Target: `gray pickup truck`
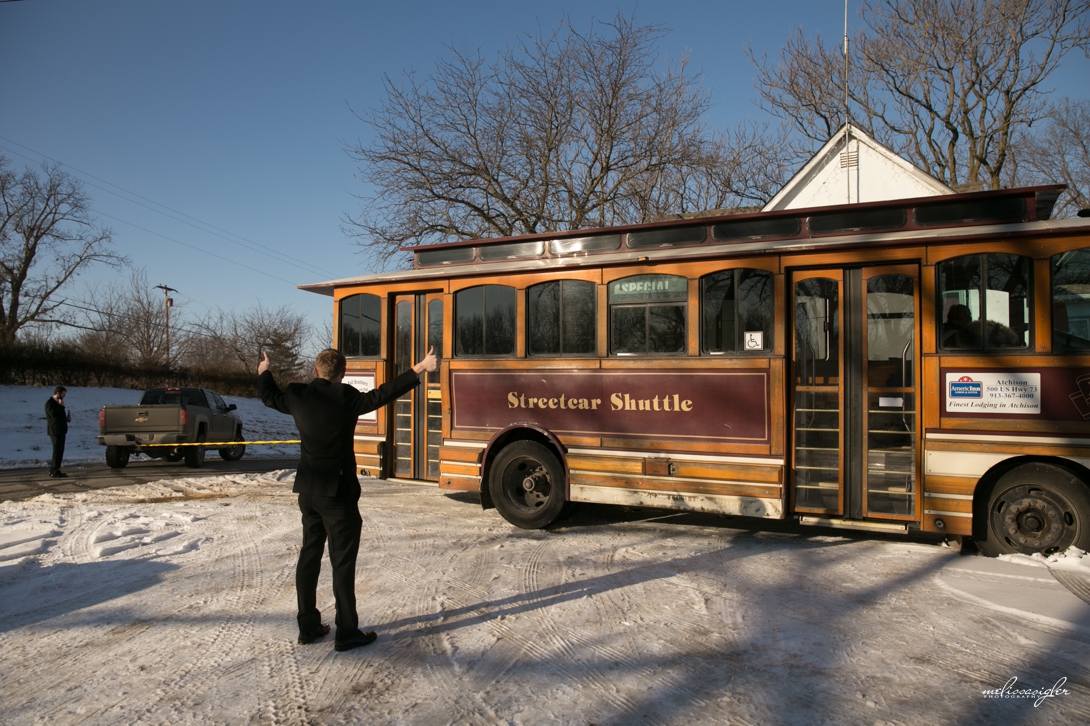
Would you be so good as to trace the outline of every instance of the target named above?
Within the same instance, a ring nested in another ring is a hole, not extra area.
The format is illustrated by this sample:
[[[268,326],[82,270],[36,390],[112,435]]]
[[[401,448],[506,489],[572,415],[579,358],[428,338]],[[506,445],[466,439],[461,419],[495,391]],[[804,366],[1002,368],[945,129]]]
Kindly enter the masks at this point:
[[[172,446],[178,444],[243,441],[242,421],[235,411],[235,404],[227,405],[216,392],[197,388],[154,388],[146,391],[137,406],[104,406],[99,413],[99,430],[98,443],[106,447],[106,462],[110,468],[124,468],[133,453],[143,453],[151,457],[174,462],[184,459],[187,467],[196,468],[204,464],[205,446]],[[218,448],[221,458],[230,461],[241,459],[245,451],[245,444],[240,443]]]

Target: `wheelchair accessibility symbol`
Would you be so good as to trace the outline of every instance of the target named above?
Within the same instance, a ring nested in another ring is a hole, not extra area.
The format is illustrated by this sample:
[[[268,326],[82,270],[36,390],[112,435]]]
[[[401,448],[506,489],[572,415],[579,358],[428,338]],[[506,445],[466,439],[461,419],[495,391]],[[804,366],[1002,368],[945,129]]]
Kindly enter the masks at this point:
[[[748,331],[744,333],[744,350],[763,350],[763,331],[750,332]]]

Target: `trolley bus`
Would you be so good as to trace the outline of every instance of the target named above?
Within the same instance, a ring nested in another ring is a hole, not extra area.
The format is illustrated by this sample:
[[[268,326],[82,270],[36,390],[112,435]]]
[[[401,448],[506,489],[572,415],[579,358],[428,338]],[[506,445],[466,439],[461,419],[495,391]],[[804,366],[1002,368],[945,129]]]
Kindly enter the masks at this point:
[[[394,405],[359,419],[355,440],[359,473],[479,493],[482,503],[519,528],[546,528],[577,502],[655,507],[894,532],[923,532],[973,538],[986,554],[1090,548],[1090,219],[1050,220],[1061,186],[1046,186],[796,210],[751,213],[412,247],[412,269],[299,286],[334,298],[335,345],[349,359],[346,381],[365,389],[398,375],[433,346],[443,355],[440,370]]]

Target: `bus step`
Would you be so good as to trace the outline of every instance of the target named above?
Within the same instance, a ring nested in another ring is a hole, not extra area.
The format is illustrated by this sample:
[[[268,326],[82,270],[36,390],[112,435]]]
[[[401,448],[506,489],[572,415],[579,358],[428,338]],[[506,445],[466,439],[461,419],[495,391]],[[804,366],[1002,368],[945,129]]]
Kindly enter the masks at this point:
[[[883,532],[893,532],[904,533],[908,531],[908,525],[903,523],[895,523],[867,521],[801,515],[797,518],[800,524],[835,528]]]

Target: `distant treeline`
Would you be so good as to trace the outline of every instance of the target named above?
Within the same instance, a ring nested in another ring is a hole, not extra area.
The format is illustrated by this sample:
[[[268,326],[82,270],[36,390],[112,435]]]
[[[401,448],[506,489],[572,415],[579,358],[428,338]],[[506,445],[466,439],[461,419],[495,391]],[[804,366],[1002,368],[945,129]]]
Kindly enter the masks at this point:
[[[140,389],[163,386],[195,387],[211,389],[221,394],[248,397],[257,397],[256,379],[252,374],[238,370],[208,369],[197,367],[170,367],[160,364],[141,365],[118,360],[107,351],[90,351],[68,342],[49,343],[29,342],[18,342],[9,346],[0,346],[0,384],[54,387],[54,385]]]

